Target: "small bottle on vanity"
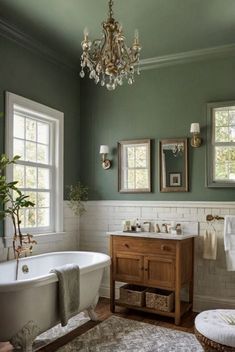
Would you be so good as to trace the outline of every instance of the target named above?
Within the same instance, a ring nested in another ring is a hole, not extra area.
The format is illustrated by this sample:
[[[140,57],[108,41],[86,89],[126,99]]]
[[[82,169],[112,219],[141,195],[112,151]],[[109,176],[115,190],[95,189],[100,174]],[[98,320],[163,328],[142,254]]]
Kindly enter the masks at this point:
[[[141,232],[141,225],[139,220],[137,218],[136,223],[136,232]]]
[[[181,223],[180,225],[179,222],[176,226],[176,231],[177,235],[181,235],[182,233]]]

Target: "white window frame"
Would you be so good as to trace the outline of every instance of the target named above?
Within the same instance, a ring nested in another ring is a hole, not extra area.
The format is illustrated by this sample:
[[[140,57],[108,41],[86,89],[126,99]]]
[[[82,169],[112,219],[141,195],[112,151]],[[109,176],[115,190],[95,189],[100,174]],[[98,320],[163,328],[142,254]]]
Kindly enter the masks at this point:
[[[210,188],[220,188],[235,187],[235,180],[216,180],[214,176],[215,174],[215,166],[216,162],[215,157],[215,146],[235,147],[235,142],[215,142],[215,109],[230,107],[235,106],[235,101],[228,101],[226,102],[222,102],[208,103],[207,106],[207,186]]]
[[[50,203],[54,205],[53,214],[51,212],[53,228],[49,231],[42,228],[30,229],[26,229],[33,234],[42,235],[58,233],[63,232],[63,190],[64,186],[63,177],[64,143],[64,114],[57,110],[51,108],[18,95],[6,91],[5,102],[5,152],[10,159],[13,157],[13,130],[14,108],[21,109],[25,112],[42,120],[53,123],[54,136],[52,136],[54,146],[53,151],[54,152],[53,159],[53,183],[54,191],[53,189],[54,196]],[[6,219],[5,224],[5,238],[12,238],[13,228],[10,219]],[[6,180],[13,180],[13,167],[11,164],[6,171]]]

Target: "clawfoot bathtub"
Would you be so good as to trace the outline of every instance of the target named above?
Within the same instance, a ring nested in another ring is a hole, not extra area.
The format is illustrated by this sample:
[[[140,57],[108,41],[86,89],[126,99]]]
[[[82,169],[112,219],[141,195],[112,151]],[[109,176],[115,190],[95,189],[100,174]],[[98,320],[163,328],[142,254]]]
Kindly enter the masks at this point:
[[[24,344],[32,344],[33,339],[39,334],[51,328],[59,322],[58,300],[58,281],[56,275],[50,272],[51,269],[61,265],[74,263],[79,265],[80,269],[80,301],[79,312],[86,310],[92,319],[96,318],[93,310],[98,300],[98,293],[104,269],[110,264],[110,257],[100,253],[75,251],[73,252],[61,252],[49,253],[20,259],[18,271],[18,280],[15,282],[16,266],[16,261],[4,262],[0,264],[0,341],[12,341],[13,344],[20,344],[20,338],[22,340],[21,344],[24,350],[28,349]],[[25,330],[28,335],[25,337]],[[27,338],[29,342],[24,342]]]

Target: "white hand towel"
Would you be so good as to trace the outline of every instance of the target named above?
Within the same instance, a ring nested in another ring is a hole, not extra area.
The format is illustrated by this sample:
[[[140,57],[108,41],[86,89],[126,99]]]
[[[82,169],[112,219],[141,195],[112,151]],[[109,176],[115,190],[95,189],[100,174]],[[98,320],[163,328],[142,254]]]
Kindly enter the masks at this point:
[[[227,216],[225,216],[224,227],[224,245],[225,251],[229,251],[231,248],[231,235],[235,235],[235,216],[229,215]]]
[[[205,259],[216,260],[217,254],[217,238],[216,233],[215,231],[211,232],[208,232],[207,229],[204,235],[204,241],[203,258]]]

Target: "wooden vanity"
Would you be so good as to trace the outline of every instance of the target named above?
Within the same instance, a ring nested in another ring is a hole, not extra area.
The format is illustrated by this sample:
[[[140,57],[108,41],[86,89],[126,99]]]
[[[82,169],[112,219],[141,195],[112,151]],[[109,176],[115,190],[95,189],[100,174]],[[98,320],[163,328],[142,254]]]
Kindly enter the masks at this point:
[[[176,326],[180,324],[181,316],[192,307],[193,299],[193,267],[194,237],[197,235],[178,235],[147,233],[132,233],[114,232],[108,234],[110,237],[110,254],[112,259],[112,263],[110,277],[110,308],[113,313],[115,310],[115,306],[122,306],[174,318]],[[115,299],[115,285],[116,281],[139,285],[154,288],[158,288],[173,291],[175,295],[175,308],[173,312],[168,312],[142,307],[131,306]],[[188,287],[189,294],[188,302],[182,302],[180,296],[182,287]]]

